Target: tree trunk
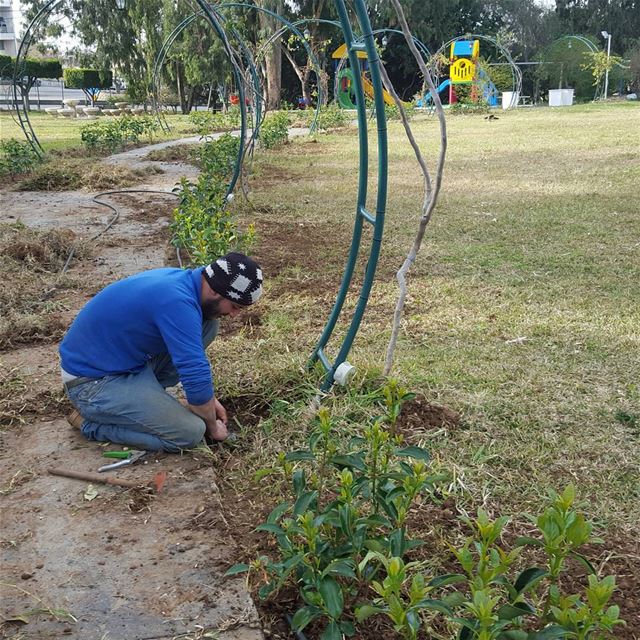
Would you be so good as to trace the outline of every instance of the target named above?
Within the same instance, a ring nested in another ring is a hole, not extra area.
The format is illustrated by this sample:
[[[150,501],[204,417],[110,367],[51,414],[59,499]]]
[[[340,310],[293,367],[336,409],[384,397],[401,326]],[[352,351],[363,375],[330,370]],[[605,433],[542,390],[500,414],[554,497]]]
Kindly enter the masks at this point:
[[[281,100],[282,58],[281,38],[278,38],[273,41],[265,55],[266,95],[266,110],[272,110],[279,109]],[[280,25],[271,16],[259,11],[259,21],[263,37],[266,40],[277,31]],[[280,15],[284,14],[284,0],[263,0],[261,3],[263,8],[271,10]]]
[[[310,66],[300,67],[296,62],[291,53],[286,46],[282,46],[282,50],[292,66],[296,75],[300,81],[302,96],[306,106],[311,104],[311,97],[309,79],[310,79],[311,71]]]
[[[267,85],[266,110],[276,110],[280,108],[281,96],[281,49],[280,44],[281,38],[277,38],[268,52],[265,59]]]
[[[176,80],[177,92],[179,100],[182,113],[186,113],[187,106],[184,83],[183,71],[180,63],[176,60]]]

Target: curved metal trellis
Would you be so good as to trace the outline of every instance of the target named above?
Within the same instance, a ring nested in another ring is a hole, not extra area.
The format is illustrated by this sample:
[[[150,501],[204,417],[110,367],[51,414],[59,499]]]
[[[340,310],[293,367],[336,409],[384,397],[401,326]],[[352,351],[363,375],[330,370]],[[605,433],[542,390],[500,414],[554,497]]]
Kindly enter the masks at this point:
[[[546,50],[548,52],[556,45],[566,42],[568,48],[572,48],[572,42],[575,41],[582,44],[587,48],[589,53],[594,53],[599,51],[599,49],[592,41],[585,37],[580,35],[574,35],[568,34],[557,39],[550,44]],[[594,101],[598,100],[599,96],[603,93],[603,87],[600,83],[595,87],[594,97]]]
[[[338,295],[321,336],[311,356],[310,364],[320,361],[327,372],[322,388],[324,392],[334,384],[336,371],[345,361],[361,322],[367,304],[377,265],[383,233],[386,204],[388,171],[388,150],[386,116],[384,106],[382,81],[380,71],[381,64],[364,0],[355,0],[355,9],[362,35],[359,40],[355,38],[348,16],[344,0],[335,0],[350,61],[353,68],[357,68],[357,51],[366,51],[369,60],[376,113],[378,149],[378,179],[375,216],[366,209],[368,178],[368,140],[366,107],[362,80],[359,74],[355,74],[354,83],[358,121],[359,145],[360,151],[358,193],[354,229],[347,263]],[[369,256],[359,297],[352,319],[338,354],[333,363],[328,360],[325,349],[334,329],[341,311],[352,279],[359,250],[364,222],[371,224],[374,228]]]
[[[327,391],[334,383],[336,371],[345,362],[360,325],[368,300],[377,266],[384,227],[387,194],[388,162],[387,130],[380,68],[381,62],[376,47],[365,0],[351,0],[362,36],[355,38],[345,0],[335,0],[351,66],[357,67],[357,51],[365,51],[368,57],[373,88],[377,130],[377,149],[378,163],[375,214],[367,210],[367,195],[369,176],[368,124],[362,79],[358,74],[354,77],[359,143],[359,174],[354,227],[347,261],[341,284],[334,305],[318,342],[311,355],[310,364],[320,361],[327,372],[321,389]],[[373,226],[373,233],[363,282],[351,321],[336,357],[332,363],[325,351],[343,307],[352,279],[361,244],[363,226],[366,221]],[[43,149],[31,125],[26,108],[21,109],[18,97],[18,80],[28,51],[37,29],[51,12],[65,0],[49,0],[40,10],[29,25],[21,42],[14,68],[13,85],[14,101],[19,121],[27,139],[38,155],[42,155]],[[231,3],[214,7],[203,0],[196,0],[202,12],[221,39],[225,52],[232,63],[237,63],[234,52],[221,25],[222,19],[218,12],[220,6],[257,8],[243,3]],[[241,136],[244,141],[247,120],[244,82],[238,81],[241,116]],[[308,47],[306,40],[294,24],[290,23],[286,26]],[[263,10],[281,21],[285,20],[272,12]]]
[[[420,52],[427,61],[432,55],[431,54],[426,44],[425,44],[415,36],[412,36],[413,41]],[[400,34],[404,40],[404,34],[401,30],[389,28],[381,28],[372,31],[372,35],[375,36],[383,35],[383,37],[389,34]],[[348,58],[342,58],[337,66],[334,81],[334,95],[337,95],[339,78],[340,73],[346,65]]]
[[[220,16],[215,16],[218,23],[217,32],[225,48],[225,52],[230,60],[236,82],[242,102],[241,107],[241,115],[243,108],[245,113],[244,126],[241,121],[240,142],[232,176],[227,187],[227,196],[232,193],[241,174],[245,154],[249,143],[246,144],[246,134],[247,130],[244,76],[244,70],[236,53],[232,48],[225,33],[220,20]],[[165,40],[154,62],[152,94],[152,102],[155,114],[165,131],[170,130],[162,111],[162,106],[159,93],[161,70],[167,55],[171,47],[180,34],[198,18],[206,15],[201,11],[192,14],[179,23]],[[247,49],[242,45],[242,51],[247,62],[254,82],[254,94],[256,98],[253,111],[255,122],[259,121],[261,109],[259,79],[252,59]],[[258,126],[252,126],[252,140],[257,134]]]

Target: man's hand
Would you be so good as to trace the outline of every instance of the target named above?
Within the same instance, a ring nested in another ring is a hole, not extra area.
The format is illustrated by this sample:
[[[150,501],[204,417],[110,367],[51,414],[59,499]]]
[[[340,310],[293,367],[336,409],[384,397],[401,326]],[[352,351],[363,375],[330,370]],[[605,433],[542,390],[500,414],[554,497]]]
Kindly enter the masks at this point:
[[[228,422],[227,412],[223,405],[214,397],[214,403],[216,415],[216,418],[222,422],[226,426]]]
[[[225,440],[228,436],[228,431],[226,425],[220,419],[216,419],[215,425],[207,424],[206,435],[212,440],[217,441],[221,441]]]
[[[214,397],[206,403],[202,405],[189,405],[189,409],[204,420],[206,427],[206,433],[207,437],[213,440],[220,441],[224,440],[228,437],[227,422],[227,414],[225,409],[221,403]]]

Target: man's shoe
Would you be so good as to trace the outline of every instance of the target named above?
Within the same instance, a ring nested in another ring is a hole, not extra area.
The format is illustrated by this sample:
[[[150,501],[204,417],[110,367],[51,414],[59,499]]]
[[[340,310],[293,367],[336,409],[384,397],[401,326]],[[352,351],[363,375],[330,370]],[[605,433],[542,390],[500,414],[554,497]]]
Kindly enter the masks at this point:
[[[74,409],[67,417],[68,422],[73,428],[81,429],[83,424],[84,420],[79,411]]]

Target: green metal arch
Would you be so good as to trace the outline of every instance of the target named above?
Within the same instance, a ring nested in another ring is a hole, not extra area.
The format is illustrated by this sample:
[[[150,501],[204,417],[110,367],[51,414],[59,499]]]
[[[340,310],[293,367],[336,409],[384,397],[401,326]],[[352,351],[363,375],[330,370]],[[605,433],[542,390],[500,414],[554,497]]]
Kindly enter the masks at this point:
[[[204,16],[204,11],[196,12],[182,20],[174,29],[165,40],[154,62],[152,97],[154,110],[157,118],[165,130],[169,129],[161,109],[161,102],[159,98],[160,75],[164,61],[171,47],[180,34],[197,19]],[[255,122],[252,133],[252,140],[258,135],[261,110],[260,87],[256,69],[248,51],[240,39],[245,58],[250,69],[254,84],[254,91],[256,98],[254,105]],[[241,127],[240,138],[241,142],[239,146],[233,173],[227,188],[227,196],[233,192],[241,173],[246,147],[246,120],[245,127]],[[230,58],[237,85],[244,87],[244,81],[242,77],[242,70],[234,56]],[[242,105],[246,112],[246,103],[243,99]],[[226,35],[223,44],[229,44]],[[234,35],[238,35],[234,28]],[[221,24],[219,29],[223,29]]]
[[[327,373],[321,388],[325,392],[333,385],[337,368],[345,361],[361,322],[368,300],[377,266],[384,227],[387,192],[388,170],[388,152],[387,129],[380,69],[381,64],[364,0],[355,0],[355,9],[362,33],[360,42],[355,38],[348,16],[344,0],[336,0],[338,11],[351,66],[357,68],[356,51],[366,51],[369,62],[374,95],[378,145],[378,184],[375,215],[366,209],[368,178],[368,141],[366,105],[360,74],[354,74],[354,83],[359,131],[359,143],[360,151],[358,192],[353,235],[347,263],[337,298],[323,331],[310,359],[310,365],[320,360]],[[358,301],[349,327],[338,354],[332,364],[329,360],[324,350],[334,330],[341,311],[352,279],[359,250],[364,222],[371,224],[374,228],[369,257]]]
[[[326,392],[334,383],[336,370],[346,359],[358,330],[367,304],[377,266],[383,233],[387,194],[388,170],[388,152],[387,129],[380,69],[381,64],[376,47],[365,0],[352,0],[362,35],[356,40],[344,0],[335,0],[350,62],[353,68],[357,67],[356,51],[366,51],[369,62],[374,95],[375,113],[377,128],[378,166],[375,215],[367,210],[368,166],[369,161],[367,113],[363,88],[360,76],[355,73],[354,82],[358,122],[359,148],[359,175],[354,227],[350,249],[341,285],[335,302],[324,329],[310,359],[310,364],[320,361],[327,372],[321,389]],[[373,226],[373,235],[363,282],[356,307],[345,337],[334,361],[330,361],[325,350],[343,307],[352,278],[361,243],[363,226],[366,221]],[[42,155],[42,148],[27,116],[21,113],[18,102],[17,82],[21,59],[25,58],[37,25],[63,0],[49,0],[31,22],[21,42],[14,70],[14,100],[20,122],[26,137],[38,155]],[[230,60],[234,60],[232,51],[214,7],[203,0],[197,0],[198,5],[220,37]],[[239,81],[238,88],[241,111],[241,136],[246,134],[246,112],[244,84]],[[304,40],[297,27],[291,25],[291,30]],[[226,6],[248,6],[243,3],[230,3]],[[275,13],[264,10],[279,19]]]

